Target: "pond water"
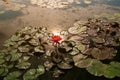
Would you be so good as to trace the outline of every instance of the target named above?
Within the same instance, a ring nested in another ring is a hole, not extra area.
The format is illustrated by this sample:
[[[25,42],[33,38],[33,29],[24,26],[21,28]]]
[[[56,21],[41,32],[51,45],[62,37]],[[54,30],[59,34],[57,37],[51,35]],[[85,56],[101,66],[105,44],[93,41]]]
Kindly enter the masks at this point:
[[[7,0],[7,3],[2,0],[0,0],[0,49],[4,48],[3,47],[3,42],[6,40],[13,34],[18,30],[25,26],[36,26],[38,27],[43,26],[47,27],[50,31],[55,32],[59,32],[68,28],[72,26],[74,22],[79,20],[84,21],[88,19],[89,18],[107,18],[111,21],[115,21],[120,22],[120,0]],[[76,72],[76,75],[77,77],[70,80],[81,80],[79,79],[75,79],[80,77],[78,75]],[[105,78],[98,79],[95,77],[96,80],[101,80]],[[65,75],[65,79],[62,80],[67,80]],[[85,72],[84,75],[87,74],[87,72]],[[77,70],[79,69],[74,68]],[[92,80],[93,76],[91,78]],[[87,75],[90,76],[91,76],[91,75]],[[47,80],[46,78],[45,80]],[[83,78],[82,80],[84,80]],[[107,80],[106,78],[105,80]],[[69,73],[68,74],[69,76]]]

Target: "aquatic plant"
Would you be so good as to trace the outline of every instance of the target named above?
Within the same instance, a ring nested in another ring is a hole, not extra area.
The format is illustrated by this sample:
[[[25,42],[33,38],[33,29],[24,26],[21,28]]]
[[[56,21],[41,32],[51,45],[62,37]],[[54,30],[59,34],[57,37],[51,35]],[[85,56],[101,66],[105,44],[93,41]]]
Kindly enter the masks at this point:
[[[61,31],[61,35],[55,35],[51,32],[48,32],[47,28],[45,27],[36,27],[28,26],[18,31],[13,35],[12,34],[11,38],[5,41],[4,45],[6,48],[0,51],[0,77],[4,80],[31,80],[35,80],[39,79],[42,74],[43,76],[45,72],[51,72],[53,77],[58,77],[66,71],[71,69],[75,66],[79,68],[84,68],[90,73],[96,76],[104,76],[108,78],[120,77],[120,67],[119,69],[120,64],[115,58],[116,56],[119,52],[118,48],[120,45],[120,34],[119,23],[115,22],[107,22],[103,20],[95,19],[88,19],[88,21],[78,21],[71,27],[67,30],[63,31]],[[65,36],[65,39],[60,42],[58,42],[62,39],[61,36]],[[108,60],[108,63],[102,63],[106,60]],[[53,41],[56,44],[52,45]]]

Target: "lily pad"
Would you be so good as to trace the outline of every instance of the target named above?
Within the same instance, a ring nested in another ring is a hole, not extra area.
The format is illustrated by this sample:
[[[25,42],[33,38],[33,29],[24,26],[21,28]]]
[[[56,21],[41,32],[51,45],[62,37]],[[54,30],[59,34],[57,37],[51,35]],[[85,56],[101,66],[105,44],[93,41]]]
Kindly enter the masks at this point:
[[[36,80],[37,77],[35,76],[36,72],[36,69],[31,69],[29,70],[23,75],[23,79],[26,80]]]
[[[38,46],[39,44],[38,40],[32,39],[29,41],[30,44],[34,46]]]
[[[36,72],[37,76],[41,75],[45,73],[45,69],[42,65],[38,65],[38,69],[37,67]]]
[[[56,78],[60,76],[60,75],[64,73],[63,71],[56,68],[53,73],[53,77],[57,77]]]
[[[79,51],[84,52],[86,49],[86,45],[81,44],[77,44],[75,47],[79,49],[77,50],[81,50]]]
[[[18,78],[21,74],[21,72],[17,71],[15,71],[10,73],[7,75],[8,76],[3,79],[5,80],[20,80]]]
[[[71,69],[73,66],[68,63],[64,62],[62,62],[56,65],[61,69]]]
[[[75,62],[79,62],[79,61],[87,58],[88,57],[82,54],[79,54],[74,56],[73,57],[74,64]]]
[[[5,47],[9,47],[15,45],[17,43],[9,40],[6,40],[4,44]]]
[[[55,64],[51,63],[53,62],[48,61],[44,62],[44,65],[46,69],[46,70],[50,70],[53,66]]]
[[[6,61],[10,61],[12,57],[12,55],[11,54],[7,54],[4,58]]]
[[[88,57],[82,54],[77,54],[79,55],[75,55],[73,58],[74,64],[76,67],[83,68],[85,68],[91,65],[93,61],[94,60],[90,58],[86,58]]]
[[[4,70],[5,68],[4,67],[0,67],[0,76],[3,72],[4,74]]]
[[[32,65],[28,62],[21,62],[19,63],[15,66],[19,69],[27,69]]]
[[[37,46],[39,47],[35,47],[34,50],[36,52],[45,53],[45,51],[44,51],[42,46]]]
[[[70,35],[69,40],[77,42],[76,41],[84,40],[83,39],[83,37],[76,35],[75,36],[71,36]]]
[[[100,50],[101,49],[95,48],[94,48],[89,52],[91,53],[93,57],[99,59],[99,60],[110,59],[114,57],[116,53],[116,50],[112,48],[110,48],[104,47],[104,48]]]
[[[68,30],[69,33],[74,34],[79,34],[85,31],[86,31],[87,28],[84,26],[77,27],[79,26],[75,27],[70,27]]]
[[[0,66],[1,71],[3,71],[1,74],[1,76],[6,76],[8,73],[8,68],[6,66],[2,66],[1,68]],[[4,70],[5,71],[2,70],[3,68]]]
[[[11,60],[9,61],[15,61],[19,59],[22,55],[22,54],[16,52],[18,51],[15,50],[11,52],[10,51],[11,56]]]
[[[93,59],[87,58],[88,59],[83,59],[79,61],[75,62],[75,66],[79,67],[80,68],[86,68],[92,65],[93,61]]]
[[[91,65],[85,69],[88,71],[88,72],[96,76],[103,76],[104,71],[106,70],[107,66],[101,62],[97,60],[93,60],[92,65]]]
[[[97,37],[95,38],[92,39],[92,40],[97,43],[105,43],[105,40],[103,38]]]
[[[10,39],[12,41],[19,41],[20,35],[21,34],[17,35],[13,35]]]
[[[29,52],[30,50],[30,46],[28,45],[24,46],[22,46],[18,47],[18,49],[19,51],[24,53],[25,52]]]
[[[91,30],[87,30],[87,32],[89,36],[93,36],[93,37],[97,36],[97,30],[93,30],[89,29]]]
[[[80,53],[79,49],[75,47],[72,49],[73,50],[68,53],[71,55],[75,55]]]
[[[30,58],[30,56],[23,56],[19,59],[19,63],[20,62],[28,61]]]
[[[110,63],[112,72],[118,77],[120,77],[120,63],[118,62],[112,62]]]
[[[69,34],[68,31],[61,31],[60,34],[65,36]]]
[[[1,64],[5,62],[4,56],[5,58],[5,53],[0,53],[0,64]]]
[[[115,75],[116,71],[115,73],[111,70],[115,70],[109,65],[104,72],[105,73],[103,73],[106,78],[113,78],[117,75]]]

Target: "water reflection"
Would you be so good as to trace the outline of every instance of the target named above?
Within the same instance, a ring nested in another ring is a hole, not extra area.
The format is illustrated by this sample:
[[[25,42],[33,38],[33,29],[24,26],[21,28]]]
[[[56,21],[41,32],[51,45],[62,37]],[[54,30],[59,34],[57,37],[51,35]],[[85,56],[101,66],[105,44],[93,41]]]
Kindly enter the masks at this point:
[[[22,13],[21,11],[17,11],[7,10],[9,11],[5,11],[5,12],[0,14],[0,20],[3,20],[1,21],[6,20],[13,19],[23,14]]]

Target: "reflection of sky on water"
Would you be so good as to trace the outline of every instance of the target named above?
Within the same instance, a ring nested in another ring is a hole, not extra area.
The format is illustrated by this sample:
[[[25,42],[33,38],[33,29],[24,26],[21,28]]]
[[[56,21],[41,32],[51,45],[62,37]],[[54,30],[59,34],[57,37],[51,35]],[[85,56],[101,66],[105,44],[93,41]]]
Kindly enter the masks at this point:
[[[120,0],[109,0],[107,3],[107,4],[116,6],[120,6]]]
[[[76,6],[87,7],[90,5],[100,4],[104,4],[112,6],[118,6],[119,8],[120,4],[120,0],[90,0],[92,2],[88,4],[85,3],[85,0],[76,0],[79,1],[81,4],[72,3],[72,6]],[[88,0],[88,1],[89,1],[89,0]]]
[[[8,4],[4,4],[4,2],[2,3],[2,0],[0,2],[0,4],[3,4],[2,6],[0,5],[0,20],[5,20],[14,18],[22,14],[19,12],[19,11],[26,6],[31,5],[33,5],[29,3],[32,3],[30,1],[32,0],[10,0],[8,5],[10,5],[12,6],[7,7],[10,9],[5,8],[7,9],[2,9],[4,8],[3,5],[7,6],[6,5]],[[69,8],[74,7],[84,7],[84,8],[89,6],[90,5],[94,5],[95,7],[95,4],[105,4],[113,6],[120,6],[120,0],[73,0],[74,2],[69,4],[68,8],[69,6]],[[85,3],[85,1],[91,1],[91,3]],[[61,1],[69,1],[67,0],[58,0]],[[77,4],[76,1],[79,2],[81,3],[79,4]],[[38,2],[40,1],[38,0],[37,0]],[[40,6],[39,4],[38,6]]]
[[[0,14],[0,20],[7,20],[16,18],[16,17],[21,15],[23,13],[19,11],[15,11],[9,10],[4,13]]]

